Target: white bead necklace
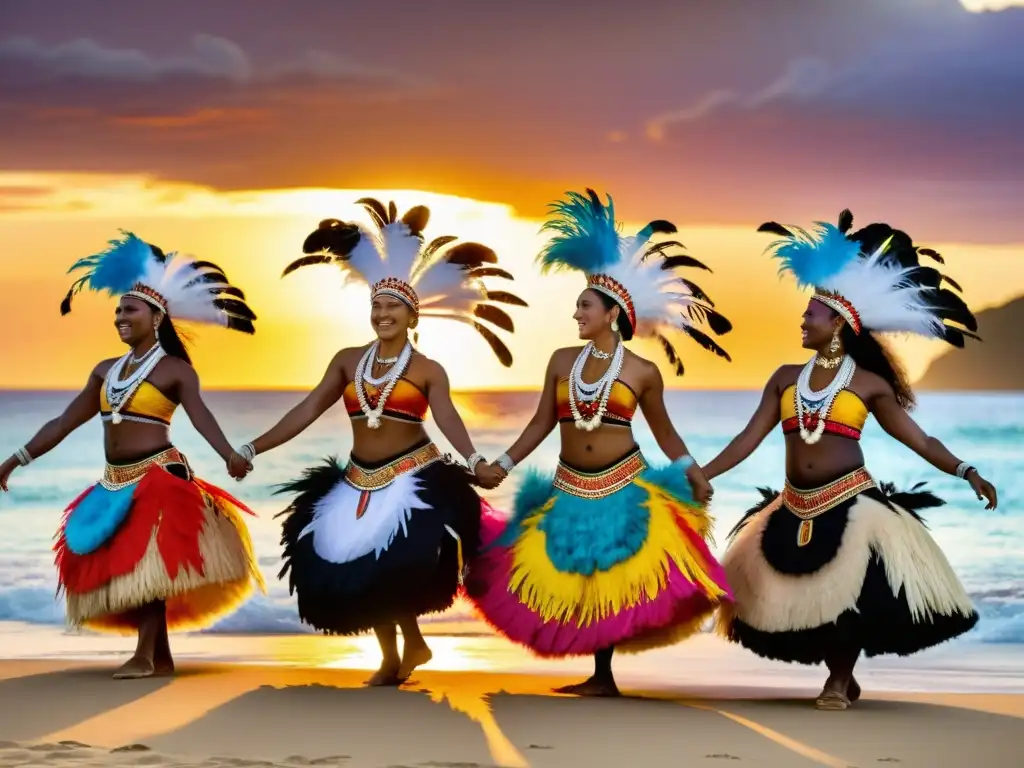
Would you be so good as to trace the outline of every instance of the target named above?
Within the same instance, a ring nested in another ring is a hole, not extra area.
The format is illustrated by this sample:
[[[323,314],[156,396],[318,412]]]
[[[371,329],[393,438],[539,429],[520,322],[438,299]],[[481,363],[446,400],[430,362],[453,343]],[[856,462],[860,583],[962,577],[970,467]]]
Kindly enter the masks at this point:
[[[354,385],[361,410],[367,418],[367,426],[371,429],[378,429],[381,425],[381,419],[388,397],[407,367],[413,351],[411,344],[407,341],[394,366],[379,378],[369,375],[372,368],[371,360],[376,359],[380,344],[378,339],[363,355],[356,368]],[[378,389],[376,407],[370,408],[366,391],[367,383]]]
[[[621,372],[624,355],[624,347],[620,342],[615,348],[610,365],[602,377],[593,383],[585,383],[582,378],[582,371],[593,347],[593,342],[589,342],[578,356],[571,370],[569,386],[569,404],[576,428],[590,432],[598,428],[601,424],[614,383]],[[588,418],[582,415],[579,406],[579,400],[591,405],[595,400],[599,401],[596,410],[591,407],[586,410],[593,410],[593,416]]]
[[[856,370],[856,365],[852,357],[845,355],[836,374],[828,385],[822,390],[813,390],[810,384],[811,374],[815,367],[816,357],[809,360],[800,373],[794,393],[795,409],[801,439],[808,445],[814,445],[821,439],[834,402],[838,394],[849,386]],[[813,429],[808,429],[807,420],[813,423]]]
[[[124,420],[120,413],[121,409],[129,402],[143,382],[167,353],[157,344],[141,358],[144,362],[131,374],[126,379],[121,380],[121,373],[128,364],[130,359],[134,359],[134,352],[129,352],[113,364],[108,372],[105,383],[105,392],[107,401],[111,408],[111,424],[118,425]]]

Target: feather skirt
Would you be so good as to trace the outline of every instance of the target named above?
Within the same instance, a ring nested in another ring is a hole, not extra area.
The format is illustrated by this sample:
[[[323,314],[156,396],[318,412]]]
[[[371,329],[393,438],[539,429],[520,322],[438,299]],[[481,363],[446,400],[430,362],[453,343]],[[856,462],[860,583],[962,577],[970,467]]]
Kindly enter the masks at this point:
[[[735,604],[719,613],[718,632],[763,657],[802,664],[819,664],[830,651],[861,649],[867,657],[885,654],[908,655],[943,642],[969,631],[979,619],[971,601],[944,555],[927,530],[917,511],[945,503],[925,491],[896,492],[891,485],[876,486],[869,479],[867,487],[829,507],[806,523],[793,501],[804,492],[788,490],[782,494],[763,489],[764,499],[744,517],[734,531],[723,564],[735,594]],[[858,473],[869,478],[862,469],[826,486],[825,490]]]
[[[628,653],[673,644],[699,630],[704,620],[731,594],[720,565],[714,560],[704,540],[710,535],[711,519],[692,500],[682,466],[649,470],[637,451],[604,472],[584,474],[562,463],[555,476],[528,473],[516,495],[516,515],[507,522],[485,507],[482,525],[483,553],[471,565],[466,583],[467,593],[484,619],[506,637],[544,657],[588,655],[610,646]]]
[[[255,590],[264,588],[243,514],[253,512],[228,493],[193,476],[183,456],[171,449],[132,465],[108,465],[104,481],[87,489],[66,509],[54,546],[59,588],[66,596],[67,618],[72,625],[121,634],[133,633],[139,626],[134,610],[155,601],[164,601],[169,631],[205,628],[239,607]],[[116,486],[107,481],[110,477],[123,479]]]
[[[464,468],[438,459],[408,471],[397,471],[386,486],[368,490],[351,471],[354,461],[346,468],[330,457],[321,465],[307,470],[301,478],[283,487],[280,492],[297,494],[283,514],[282,538],[284,566],[279,577],[288,579],[290,591],[297,596],[300,620],[326,634],[352,635],[411,615],[416,616],[443,611],[451,607],[459,590],[466,560],[478,549],[481,502]],[[365,475],[400,466],[421,451],[437,451],[431,443],[383,463],[356,465]]]

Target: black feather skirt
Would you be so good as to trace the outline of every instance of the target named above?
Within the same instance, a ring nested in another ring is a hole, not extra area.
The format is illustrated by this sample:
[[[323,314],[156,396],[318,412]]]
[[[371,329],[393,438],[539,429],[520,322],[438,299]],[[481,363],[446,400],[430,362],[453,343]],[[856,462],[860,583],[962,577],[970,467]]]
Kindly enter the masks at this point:
[[[281,487],[277,492],[296,494],[290,505],[283,513],[282,537],[284,566],[278,577],[288,579],[290,592],[296,595],[300,620],[326,634],[352,635],[383,624],[394,624],[399,618],[443,611],[452,605],[462,582],[464,564],[476,554],[479,544],[481,502],[465,469],[452,463],[429,441],[390,460],[371,464],[352,458],[344,468],[332,456],[319,466],[306,470],[302,477]]]
[[[919,515],[920,510],[945,503],[919,485],[908,492],[897,492],[890,483],[877,486],[863,467],[819,489],[803,492],[787,484],[782,494],[762,488],[763,501],[749,511],[730,534],[730,545],[722,561],[736,602],[719,610],[718,632],[765,658],[804,664],[820,664],[830,653],[860,650],[868,657],[885,654],[909,655],[966,633],[979,621],[969,597]]]

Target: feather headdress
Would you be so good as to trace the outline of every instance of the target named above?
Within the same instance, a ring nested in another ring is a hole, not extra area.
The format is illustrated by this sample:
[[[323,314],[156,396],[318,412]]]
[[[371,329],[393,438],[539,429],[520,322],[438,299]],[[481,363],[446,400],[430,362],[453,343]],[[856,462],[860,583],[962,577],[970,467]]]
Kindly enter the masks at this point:
[[[288,274],[303,266],[333,263],[355,278],[370,285],[371,298],[384,294],[394,296],[408,305],[416,315],[457,321],[471,326],[486,340],[502,364],[511,367],[512,356],[506,345],[487,324],[510,333],[514,332],[513,320],[498,304],[528,306],[519,297],[506,291],[491,291],[483,284],[483,278],[494,277],[512,280],[512,274],[496,266],[497,256],[493,250],[479,243],[469,242],[448,246],[458,238],[443,235],[426,244],[422,233],[429,219],[429,208],[414,206],[399,219],[394,201],[387,208],[376,199],[364,198],[358,201],[369,213],[375,225],[371,228],[334,219],[326,219],[304,240],[303,251],[307,255],[289,264],[282,275]]]
[[[566,199],[550,204],[553,216],[541,229],[555,233],[538,258],[542,271],[570,269],[584,273],[589,288],[607,295],[617,302],[633,334],[658,338],[678,376],[683,374],[685,367],[665,333],[673,330],[685,333],[706,349],[727,360],[732,360],[722,347],[696,325],[703,321],[715,336],[731,331],[731,323],[714,308],[714,303],[696,283],[677,274],[676,269],[690,267],[711,271],[706,265],[687,255],[670,253],[671,249],[684,248],[680,242],[672,240],[649,244],[653,234],[675,234],[678,230],[670,221],[654,220],[633,236],[621,236],[610,195],[605,206],[593,190],[587,189],[586,195],[569,191]]]
[[[122,229],[122,238],[111,240],[106,250],[78,260],[68,271],[88,270],[85,275],[76,280],[61,303],[61,315],[70,314],[73,297],[84,288],[114,296],[129,296],[143,301],[173,319],[215,325],[251,334],[255,332],[253,321],[257,318],[246,303],[244,293],[230,283],[223,270],[214,263],[196,260],[173,252],[169,254]]]
[[[780,272],[790,272],[800,287],[815,290],[813,298],[832,308],[844,318],[854,331],[903,332],[941,339],[957,347],[964,347],[965,337],[977,338],[977,322],[971,311],[956,292],[961,290],[957,283],[931,266],[921,266],[921,255],[943,264],[942,256],[931,249],[916,246],[908,234],[883,223],[874,223],[852,233],[853,215],[849,210],[843,210],[836,225],[818,221],[811,232],[770,222],[761,225],[758,230],[782,237],[767,247],[780,262]],[[945,282],[955,290],[943,287]]]

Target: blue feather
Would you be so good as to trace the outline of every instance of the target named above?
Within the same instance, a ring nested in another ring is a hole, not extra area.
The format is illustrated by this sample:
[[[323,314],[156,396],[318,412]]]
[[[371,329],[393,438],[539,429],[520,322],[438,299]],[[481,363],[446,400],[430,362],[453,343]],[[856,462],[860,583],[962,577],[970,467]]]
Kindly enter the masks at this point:
[[[789,271],[801,287],[814,287],[823,285],[860,255],[860,244],[846,237],[836,226],[825,222],[816,222],[814,234],[792,228],[797,234],[770,244],[774,257],[780,260],[779,273]]]
[[[98,549],[110,539],[129,515],[133,502],[136,485],[128,486],[115,491],[107,490],[97,484],[80,502],[71,513],[65,525],[65,542],[69,550],[78,555],[87,555]]]
[[[90,270],[75,283],[75,292],[86,286],[95,291],[106,291],[111,295],[119,295],[127,292],[144,273],[148,262],[155,257],[152,250],[147,243],[131,233],[122,230],[122,238],[109,241],[109,247],[102,252],[80,259],[69,269],[69,273],[82,269]]]
[[[595,193],[592,199],[586,195],[568,191],[566,199],[555,202],[549,206],[554,217],[544,224],[541,230],[555,233],[538,258],[542,272],[563,269],[579,270],[589,274],[615,263],[620,259],[620,237],[615,219],[614,204],[611,197],[607,195],[607,204],[601,204]]]

